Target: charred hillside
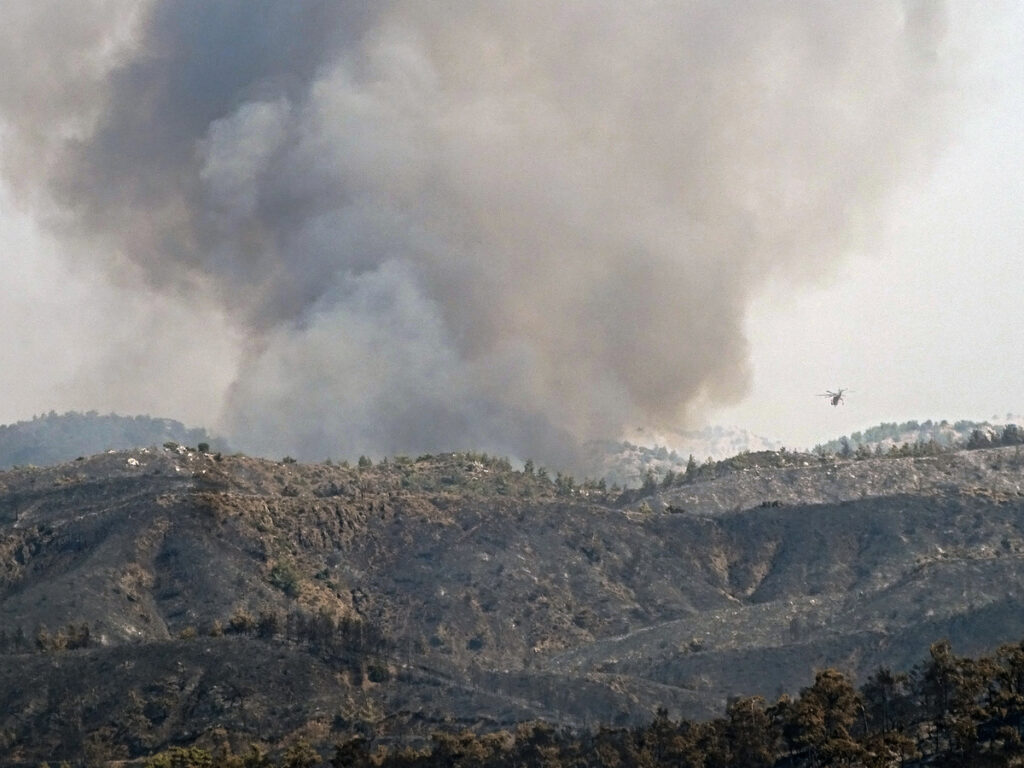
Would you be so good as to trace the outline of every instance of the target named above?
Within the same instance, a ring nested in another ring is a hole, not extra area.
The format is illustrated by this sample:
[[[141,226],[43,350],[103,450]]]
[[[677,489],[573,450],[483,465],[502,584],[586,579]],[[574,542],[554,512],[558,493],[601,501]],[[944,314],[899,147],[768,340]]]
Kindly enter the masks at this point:
[[[360,732],[381,742],[415,738],[442,726],[489,730],[536,718],[571,726],[644,722],[661,706],[674,716],[717,716],[729,695],[794,693],[831,665],[859,677],[883,663],[903,669],[926,655],[930,642],[946,636],[960,652],[977,654],[1024,635],[1024,506],[1019,449],[1005,448],[916,457],[845,461],[783,453],[722,463],[713,473],[639,497],[616,498],[600,489],[474,454],[403,458],[355,467],[231,457],[174,447],[104,454],[45,469],[19,469],[0,474],[0,691],[0,748],[17,760],[132,757],[180,743],[276,744],[298,736],[326,744]]]

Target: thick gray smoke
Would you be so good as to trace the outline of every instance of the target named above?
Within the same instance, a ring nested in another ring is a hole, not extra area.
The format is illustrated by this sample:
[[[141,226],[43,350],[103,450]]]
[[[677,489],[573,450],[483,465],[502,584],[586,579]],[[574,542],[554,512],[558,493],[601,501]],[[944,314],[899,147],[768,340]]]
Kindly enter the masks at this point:
[[[939,3],[787,2],[429,2],[198,0],[48,2],[15,2],[1,54],[5,173],[12,187],[43,210],[74,256],[199,302],[215,302],[251,339],[225,403],[223,429],[246,450],[314,458],[472,448],[565,463],[579,439],[618,436],[627,425],[682,426],[698,404],[731,402],[743,395],[748,377],[742,325],[746,303],[769,277],[810,281],[869,240],[893,187],[923,168],[943,134],[944,16]]]

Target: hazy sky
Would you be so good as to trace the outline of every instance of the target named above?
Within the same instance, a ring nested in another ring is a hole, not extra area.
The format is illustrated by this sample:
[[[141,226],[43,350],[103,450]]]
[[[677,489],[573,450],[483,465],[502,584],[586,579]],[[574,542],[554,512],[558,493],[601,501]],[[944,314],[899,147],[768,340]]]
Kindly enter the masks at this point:
[[[0,34],[0,63],[9,74],[0,88],[0,322],[0,423],[68,409],[147,413],[214,428],[248,450],[313,457],[473,448],[558,461],[578,439],[728,423],[801,448],[884,421],[973,418],[1024,412],[1020,308],[1024,235],[1024,9],[1017,3],[710,2],[449,4],[440,2],[324,3],[80,2],[23,1],[5,6],[10,22]],[[852,390],[845,407],[832,408],[814,394],[840,386]]]
[[[1019,372],[1024,369],[1024,63],[1024,5],[1007,3],[952,5],[951,39],[959,51],[956,134],[932,172],[902,187],[880,226],[885,230],[877,248],[837,264],[833,274],[818,288],[792,293],[786,285],[772,284],[747,310],[754,373],[751,394],[742,404],[710,417],[800,445],[811,445],[885,421],[979,419],[1024,414],[1024,388]],[[833,408],[807,395],[840,386],[853,389],[845,406]]]

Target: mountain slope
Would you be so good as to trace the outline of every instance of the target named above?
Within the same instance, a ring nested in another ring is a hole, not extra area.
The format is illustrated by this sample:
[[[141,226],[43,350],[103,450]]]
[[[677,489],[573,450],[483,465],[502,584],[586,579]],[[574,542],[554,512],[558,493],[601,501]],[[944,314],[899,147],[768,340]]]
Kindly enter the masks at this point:
[[[0,474],[0,641],[4,702],[0,746],[21,746],[25,760],[49,759],[86,748],[124,757],[196,738],[275,742],[297,733],[326,742],[361,730],[383,739],[408,738],[448,723],[487,729],[537,717],[568,725],[637,722],[663,706],[676,715],[717,715],[729,694],[774,695],[809,684],[814,669],[835,664],[857,675],[883,663],[899,667],[923,658],[931,641],[948,635],[962,652],[977,653],[1024,634],[1024,506],[1019,449],[1003,448],[916,458],[840,461],[783,453],[756,467],[747,456],[717,473],[619,506],[612,497],[511,469],[507,462],[466,454],[397,459],[374,466],[307,465],[161,449],[106,454],[45,469],[22,469]]]

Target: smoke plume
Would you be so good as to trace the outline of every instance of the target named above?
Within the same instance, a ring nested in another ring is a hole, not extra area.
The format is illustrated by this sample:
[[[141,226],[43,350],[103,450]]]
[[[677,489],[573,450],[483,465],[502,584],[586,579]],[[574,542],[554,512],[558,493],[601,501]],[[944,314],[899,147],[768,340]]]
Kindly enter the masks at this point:
[[[879,227],[888,192],[924,167],[944,135],[944,10],[938,3],[786,2],[451,2],[415,0],[370,3],[171,0],[16,1],[0,53],[4,172],[8,185],[46,219],[74,260],[183,301],[215,305],[247,339],[223,405],[222,429],[245,450],[314,458],[471,448],[567,463],[578,440],[617,436],[633,425],[682,426],[700,404],[730,403],[743,396],[748,379],[743,325],[745,305],[768,279],[814,280],[867,243]]]

